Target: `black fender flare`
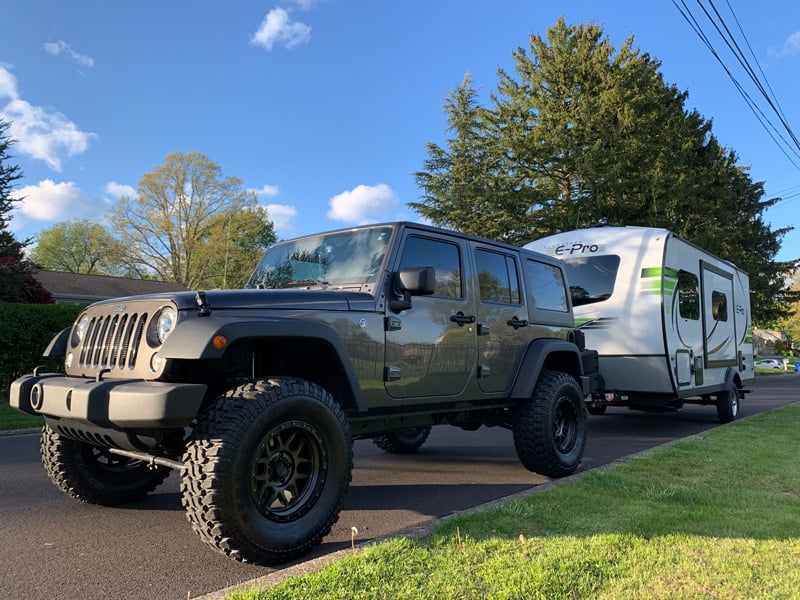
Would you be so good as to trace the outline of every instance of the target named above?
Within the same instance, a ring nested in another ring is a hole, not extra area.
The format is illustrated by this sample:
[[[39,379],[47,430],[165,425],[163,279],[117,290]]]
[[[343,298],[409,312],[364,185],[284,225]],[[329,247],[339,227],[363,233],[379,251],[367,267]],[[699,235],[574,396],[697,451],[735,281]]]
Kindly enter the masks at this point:
[[[556,359],[549,362],[557,369],[573,376],[581,387],[584,396],[588,395],[588,378],[584,378],[580,351],[574,343],[565,340],[544,338],[532,341],[528,346],[519,368],[517,377],[511,393],[512,399],[524,399],[532,397],[535,386],[543,369],[551,356]]]
[[[180,323],[170,335],[159,350],[161,358],[182,360],[221,359],[225,352],[236,342],[241,340],[289,337],[322,341],[329,345],[338,358],[359,411],[367,411],[367,406],[345,344],[337,333],[330,327],[322,323],[298,319],[284,318],[269,318],[252,320],[217,318],[213,316],[188,320]],[[227,342],[222,346],[215,345],[215,339],[222,335]]]

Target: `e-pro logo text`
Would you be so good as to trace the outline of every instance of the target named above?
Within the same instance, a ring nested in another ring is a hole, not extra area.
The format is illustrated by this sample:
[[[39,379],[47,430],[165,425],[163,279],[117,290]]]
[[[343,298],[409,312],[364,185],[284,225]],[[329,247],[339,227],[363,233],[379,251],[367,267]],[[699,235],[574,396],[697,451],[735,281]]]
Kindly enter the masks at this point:
[[[590,254],[598,252],[601,247],[597,244],[586,244],[575,242],[577,243],[557,245],[554,251],[555,256],[571,256],[585,254]]]

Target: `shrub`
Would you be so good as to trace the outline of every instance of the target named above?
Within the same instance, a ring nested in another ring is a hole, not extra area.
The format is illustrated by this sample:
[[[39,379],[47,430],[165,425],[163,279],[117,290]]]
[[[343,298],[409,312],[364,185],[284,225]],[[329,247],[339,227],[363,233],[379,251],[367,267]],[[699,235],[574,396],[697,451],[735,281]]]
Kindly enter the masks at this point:
[[[23,304],[0,302],[0,358],[0,390],[6,391],[13,380],[23,374],[31,372],[37,365],[44,365],[48,371],[62,370],[63,361],[51,358],[44,358],[42,354],[52,337],[65,328],[71,325],[82,308],[81,306],[61,304]]]

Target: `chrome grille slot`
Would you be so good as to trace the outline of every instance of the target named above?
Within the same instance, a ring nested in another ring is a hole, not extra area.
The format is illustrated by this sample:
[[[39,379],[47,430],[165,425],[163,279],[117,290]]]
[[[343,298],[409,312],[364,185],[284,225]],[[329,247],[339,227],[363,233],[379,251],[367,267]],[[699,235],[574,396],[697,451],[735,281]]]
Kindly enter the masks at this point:
[[[108,369],[126,369],[133,370],[136,365],[136,360],[147,323],[148,312],[138,313],[134,312],[129,314],[95,315],[91,317],[87,329],[84,343],[80,350],[79,357],[79,363],[81,367],[95,370]]]

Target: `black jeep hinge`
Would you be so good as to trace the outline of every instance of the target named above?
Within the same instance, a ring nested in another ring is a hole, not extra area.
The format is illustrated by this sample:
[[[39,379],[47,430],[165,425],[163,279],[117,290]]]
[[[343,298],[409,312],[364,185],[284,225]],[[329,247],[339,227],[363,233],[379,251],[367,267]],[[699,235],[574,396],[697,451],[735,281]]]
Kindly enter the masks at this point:
[[[206,295],[204,291],[196,291],[195,301],[198,312],[198,317],[206,317],[211,315],[211,309],[210,305],[207,300]]]

